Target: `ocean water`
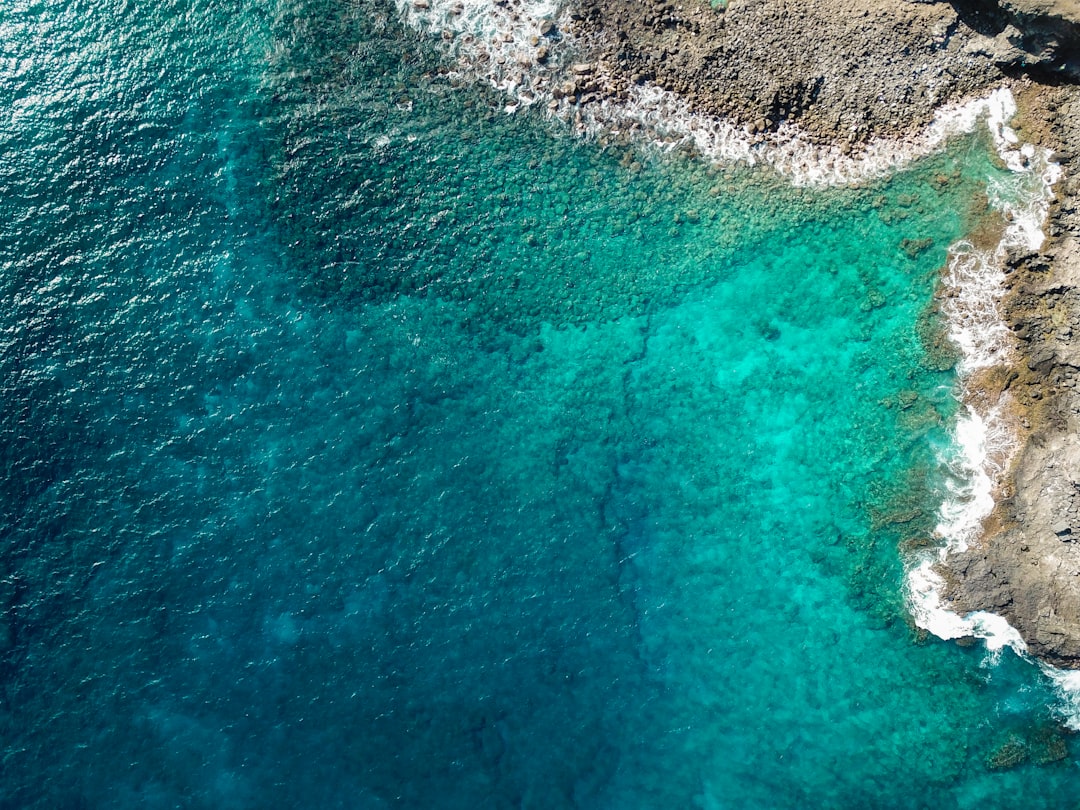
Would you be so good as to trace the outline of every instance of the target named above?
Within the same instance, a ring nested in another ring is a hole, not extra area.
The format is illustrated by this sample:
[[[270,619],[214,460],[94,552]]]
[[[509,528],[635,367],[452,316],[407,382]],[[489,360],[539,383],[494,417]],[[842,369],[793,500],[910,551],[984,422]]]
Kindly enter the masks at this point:
[[[580,139],[528,109],[508,116],[497,93],[443,76],[434,46],[402,27],[392,6],[371,0],[268,0],[231,3],[15,0],[0,11],[0,455],[0,808],[537,808],[1067,808],[1080,799],[1076,741],[1062,725],[1052,684],[1016,654],[938,641],[915,629],[903,602],[904,555],[929,543],[947,485],[958,384],[933,301],[949,246],[986,221],[986,186],[1005,174],[985,137],[966,137],[890,178],[853,188],[796,189],[767,171],[713,167],[692,155]]]

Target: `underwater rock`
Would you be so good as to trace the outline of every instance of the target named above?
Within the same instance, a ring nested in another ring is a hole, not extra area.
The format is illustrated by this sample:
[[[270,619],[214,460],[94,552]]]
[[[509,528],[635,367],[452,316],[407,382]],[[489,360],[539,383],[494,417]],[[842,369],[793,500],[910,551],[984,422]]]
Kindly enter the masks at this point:
[[[915,259],[934,245],[933,239],[929,238],[916,239],[906,238],[901,241],[900,245],[901,249],[909,259]]]
[[[989,754],[986,760],[987,767],[991,770],[1004,770],[1019,766],[1029,759],[1029,753],[1022,739],[1016,735],[1009,735],[1009,737]]]

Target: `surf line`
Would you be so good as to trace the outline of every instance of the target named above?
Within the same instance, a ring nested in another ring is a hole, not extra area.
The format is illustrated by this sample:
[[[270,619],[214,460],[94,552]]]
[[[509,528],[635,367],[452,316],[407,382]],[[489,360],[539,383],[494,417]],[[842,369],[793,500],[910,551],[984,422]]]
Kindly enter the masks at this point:
[[[1002,617],[982,611],[960,616],[946,608],[942,598],[944,582],[938,568],[952,552],[964,551],[983,534],[983,524],[995,507],[994,497],[1019,447],[1018,428],[1008,420],[1010,394],[1006,391],[992,401],[974,384],[977,372],[1003,364],[1016,352],[1015,342],[1001,314],[999,303],[1004,293],[1005,261],[1011,247],[1037,250],[1043,242],[1042,226],[1060,170],[1048,161],[1049,151],[1021,143],[1007,123],[1017,110],[1010,92],[995,91],[990,100],[987,121],[997,152],[1017,182],[1011,190],[992,185],[988,190],[989,202],[1008,222],[999,241],[991,251],[981,251],[964,239],[949,247],[948,269],[942,281],[948,292],[942,306],[950,340],[962,352],[958,370],[962,411],[953,430],[955,453],[942,460],[951,474],[935,533],[943,546],[917,556],[908,571],[906,596],[917,625],[944,639],[972,636],[983,639],[994,652],[1008,646],[1023,654],[1027,648],[1017,631]]]

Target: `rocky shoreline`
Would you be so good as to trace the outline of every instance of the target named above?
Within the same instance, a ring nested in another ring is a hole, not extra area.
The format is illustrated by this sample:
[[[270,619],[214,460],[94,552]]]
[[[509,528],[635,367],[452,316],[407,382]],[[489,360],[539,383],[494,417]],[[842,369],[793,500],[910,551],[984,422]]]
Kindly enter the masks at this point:
[[[613,74],[635,83],[653,82],[688,99],[694,110],[736,118],[753,135],[771,131],[791,121],[816,141],[841,144],[846,153],[875,137],[903,138],[927,125],[941,104],[1010,82],[1022,110],[1014,123],[1022,139],[1051,149],[1067,170],[1044,229],[1048,237],[1041,251],[1008,256],[1004,315],[1019,344],[1012,364],[980,378],[984,396],[997,400],[1007,389],[1022,447],[999,485],[996,510],[986,522],[983,541],[944,561],[945,605],[959,614],[987,610],[1007,618],[1033,654],[1058,667],[1080,668],[1080,204],[1080,181],[1068,173],[1080,148],[1080,87],[1071,83],[1077,72],[1062,56],[1076,37],[1080,8],[1025,13],[1014,5],[856,2],[798,5],[781,2],[733,3],[721,13],[705,4],[621,0],[580,0],[575,17],[595,59],[617,67]]]
[[[562,4],[533,0],[499,0],[482,8],[459,0],[395,0],[415,27],[441,37],[469,79],[483,78],[502,89],[511,100],[508,109],[539,103],[580,130],[606,132],[647,127],[654,137],[713,147],[728,159],[767,159],[790,174],[843,182],[873,173],[864,167],[899,165],[896,155],[919,143],[943,109],[1007,84],[1017,99],[1020,112],[1012,123],[1022,140],[1052,150],[1064,173],[1044,227],[1047,237],[1039,251],[1014,250],[1007,257],[1003,315],[1017,342],[1007,363],[985,370],[966,386],[975,399],[1007,403],[1019,446],[998,478],[994,511],[984,523],[981,539],[936,566],[944,584],[944,607],[961,614],[985,610],[1007,618],[1033,654],[1052,665],[1080,669],[1080,171],[1080,0],[904,0],[888,5],[875,0],[829,0],[809,5],[783,0],[577,0]],[[808,171],[787,161],[793,140],[800,154],[815,153]],[[679,131],[663,129],[672,115],[691,120]],[[652,106],[653,121],[626,113]],[[486,39],[473,33],[479,26],[489,29]]]
[[[1019,344],[1012,366],[985,382],[990,397],[1008,390],[1022,434],[1023,443],[1001,485],[994,514],[988,519],[983,543],[948,558],[946,598],[955,612],[986,610],[1003,616],[1018,630],[1032,654],[1057,667],[1080,668],[1080,204],[1080,180],[1073,174],[1080,143],[1080,86],[1031,82],[1020,89],[1020,135],[1055,150],[1066,171],[1044,227],[1047,238],[1039,251],[1017,253],[1008,257],[1004,315]]]

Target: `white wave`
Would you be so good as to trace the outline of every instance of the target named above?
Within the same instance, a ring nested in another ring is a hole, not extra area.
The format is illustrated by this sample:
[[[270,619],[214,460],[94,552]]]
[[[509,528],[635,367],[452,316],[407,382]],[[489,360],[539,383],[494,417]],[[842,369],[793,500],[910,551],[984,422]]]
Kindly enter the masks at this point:
[[[1080,670],[1063,670],[1044,664],[1039,665],[1053,685],[1058,695],[1059,701],[1055,708],[1057,713],[1066,726],[1074,731],[1080,731]]]
[[[440,39],[448,53],[457,59],[456,75],[464,79],[486,81],[508,96],[507,112],[511,112],[520,107],[551,100],[560,52],[567,51],[565,36],[544,37],[541,32],[545,22],[556,22],[560,13],[560,0],[510,0],[500,3],[489,0],[394,0],[400,15],[409,26],[435,39]],[[550,53],[550,61],[538,58],[541,46]]]
[[[962,552],[981,537],[984,522],[994,510],[994,492],[1001,483],[1018,448],[1018,436],[1006,418],[1010,399],[1005,393],[995,403],[982,400],[970,389],[973,372],[1005,363],[1015,350],[1014,339],[1000,311],[1006,257],[1011,248],[1039,249],[1044,237],[1041,231],[1061,168],[1049,162],[1049,150],[1022,143],[1006,122],[1017,112],[1013,97],[1007,90],[994,92],[986,103],[986,121],[999,156],[1011,172],[1007,178],[989,184],[988,200],[1008,224],[993,251],[980,251],[965,239],[950,246],[947,272],[942,282],[946,292],[941,307],[951,341],[962,351],[958,369],[965,407],[953,430],[954,454],[941,460],[949,474],[935,534],[944,543],[939,550],[916,557],[907,577],[908,600],[917,625],[945,639],[967,636],[981,637],[992,651],[1007,645],[1023,655],[1027,648],[1017,631],[1002,617],[981,611],[960,617],[942,602],[943,581],[935,569],[953,552]]]
[[[977,250],[969,241],[961,241],[950,246],[947,272],[943,280],[947,293],[941,305],[941,311],[948,324],[948,338],[962,351],[957,373],[963,378],[980,369],[991,367],[1004,361],[1011,348],[1011,333],[1001,316],[998,303],[1001,292],[1003,247],[1000,243],[995,250],[989,253]]]
[[[981,535],[983,522],[994,509],[993,493],[996,484],[1007,469],[1015,444],[1015,438],[1002,417],[1000,403],[984,415],[968,404],[954,427],[955,455],[942,461],[951,475],[946,483],[948,493],[939,510],[939,520],[935,533],[945,544],[936,550],[922,553],[911,562],[906,579],[906,588],[909,607],[916,625],[945,640],[967,637],[981,638],[988,650],[996,654],[1008,646],[1020,654],[1026,653],[1026,645],[1018,632],[1002,616],[980,610],[962,616],[950,610],[942,598],[945,583],[938,569],[950,553],[964,550]]]
[[[1027,647],[1017,630],[1010,625],[1006,619],[996,614],[984,611],[974,612],[961,616],[951,611],[942,603],[941,595],[945,583],[935,568],[936,558],[928,557],[909,571],[908,582],[911,598],[911,610],[918,626],[945,640],[972,637],[982,639],[987,649],[993,652],[999,652],[1006,647],[1011,648],[1020,654],[1026,653]]]
[[[585,131],[592,133],[630,128],[647,132],[654,141],[669,149],[690,145],[705,158],[717,162],[770,165],[797,186],[847,185],[890,174],[918,159],[939,150],[952,137],[973,131],[981,118],[992,121],[1013,101],[1008,89],[1000,88],[983,97],[942,106],[930,124],[918,134],[904,138],[876,138],[848,152],[839,144],[822,145],[814,142],[796,125],[784,121],[775,132],[759,136],[751,135],[746,128],[728,119],[695,113],[681,96],[649,85],[631,87],[626,101],[606,99],[597,104],[588,105],[580,112]]]
[[[998,412],[990,412],[985,417],[968,404],[964,414],[958,418],[954,431],[954,440],[958,451],[952,459],[944,460],[950,474],[946,484],[949,493],[939,509],[939,521],[935,531],[938,536],[949,540],[949,550],[964,551],[978,538],[983,520],[990,515],[994,507],[993,492],[995,481],[1003,472],[1013,446],[1013,441]]]

